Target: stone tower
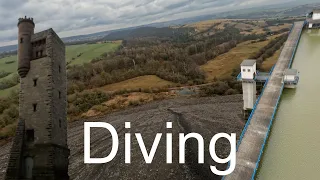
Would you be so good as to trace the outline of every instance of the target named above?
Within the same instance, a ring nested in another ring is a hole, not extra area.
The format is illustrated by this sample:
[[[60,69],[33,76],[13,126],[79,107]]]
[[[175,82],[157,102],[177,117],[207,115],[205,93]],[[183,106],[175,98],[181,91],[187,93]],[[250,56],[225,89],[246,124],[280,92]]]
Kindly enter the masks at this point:
[[[65,45],[62,41],[52,29],[50,29],[34,34],[34,29],[35,25],[32,18],[19,18],[18,27],[19,31],[18,42],[18,72],[20,76],[19,122],[15,139],[12,146],[8,167],[6,175],[6,179],[14,179],[57,180],[65,180],[69,179],[68,172],[68,162],[69,150],[67,144],[67,110],[66,91],[67,93],[66,78]]]

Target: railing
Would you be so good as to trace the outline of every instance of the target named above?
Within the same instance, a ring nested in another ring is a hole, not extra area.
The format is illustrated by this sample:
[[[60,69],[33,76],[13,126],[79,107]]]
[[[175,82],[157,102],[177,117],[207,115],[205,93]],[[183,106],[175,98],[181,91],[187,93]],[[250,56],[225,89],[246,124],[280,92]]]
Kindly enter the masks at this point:
[[[303,30],[303,28],[302,28],[299,33],[299,37],[296,43],[295,42],[295,47],[293,52],[292,55],[292,56],[289,63],[288,68],[291,68],[294,57],[295,57],[299,42],[300,42],[301,35]],[[304,27],[307,23],[307,22],[305,19],[303,26]],[[291,28],[290,32],[290,34],[292,30]],[[293,26],[292,29],[294,26],[293,24]]]
[[[297,85],[299,81],[300,80],[288,81],[285,80],[284,83],[286,85],[293,85],[291,84],[296,85]]]
[[[275,65],[273,65],[269,73],[270,77],[275,67]]]
[[[284,84],[282,84],[282,85],[279,96],[278,97],[277,102],[272,115],[271,120],[269,124],[267,133],[260,151],[260,153],[258,157],[258,159],[256,163],[256,167],[254,168],[254,172],[253,172],[251,180],[254,180],[255,176],[259,166],[260,161],[262,157],[262,153],[263,154],[266,143],[269,136],[270,130],[271,132],[271,127],[273,123],[274,118],[276,114],[277,108],[279,104],[280,100],[280,98],[282,94],[284,88]]]
[[[268,75],[263,75],[261,76],[266,76],[266,79],[262,79],[261,81],[261,77],[259,80],[260,75],[263,74],[269,74],[269,76],[272,70],[273,71],[273,70],[272,68],[271,70],[269,73],[259,72],[261,71],[256,71],[256,74],[253,79],[242,79],[242,76],[241,71],[237,76],[237,81],[240,81],[245,80],[243,81],[247,81],[251,82],[249,81],[265,82],[267,78]]]
[[[242,79],[241,72],[240,72],[237,77],[237,80],[240,81]]]
[[[267,79],[265,83],[261,93],[258,98],[252,110],[248,119],[242,132],[239,138],[236,149],[238,152],[238,149],[242,141],[243,137],[245,134],[249,125],[250,125],[251,120],[258,104],[259,104],[261,98],[263,94],[269,79]]]
[[[260,100],[263,94],[267,84],[268,84],[269,78],[267,78],[262,90],[261,93],[258,98],[251,112],[249,117],[243,130],[241,134],[237,144],[237,148],[236,148],[238,152],[238,149],[240,145],[244,135],[245,134],[248,127],[251,121],[253,115],[259,102],[260,102]],[[275,64],[272,69],[271,67],[271,69],[269,73],[271,75],[274,69]],[[241,73],[240,74],[241,76]]]
[[[294,23],[293,23],[289,32],[290,35],[294,27]]]
[[[254,106],[246,123],[244,129],[243,129],[241,134],[237,143],[236,150],[237,152],[239,148],[239,147],[246,132],[248,127],[249,126],[254,113],[259,102],[268,83],[269,79],[267,79],[265,83],[261,93],[258,98]],[[230,166],[230,162],[229,161],[227,168],[228,170]],[[225,176],[224,177],[223,175],[222,180],[225,180]],[[270,72],[272,73],[271,70]]]

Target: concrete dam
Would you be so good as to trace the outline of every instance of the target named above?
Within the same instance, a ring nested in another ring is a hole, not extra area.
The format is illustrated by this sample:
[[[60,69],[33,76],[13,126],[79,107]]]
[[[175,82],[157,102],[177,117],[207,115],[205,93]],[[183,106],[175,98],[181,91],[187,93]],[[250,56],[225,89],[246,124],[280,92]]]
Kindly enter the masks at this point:
[[[280,56],[275,66],[271,75],[267,81],[261,95],[258,99],[256,105],[254,106],[250,116],[239,140],[237,148],[237,157],[235,170],[229,175],[222,178],[225,180],[244,180],[255,179],[259,166],[267,141],[279,103],[284,87],[283,78],[284,80],[284,73],[291,65],[295,56],[298,44],[306,22],[296,22],[293,26],[287,41],[284,46]],[[279,178],[270,178],[266,177],[266,179],[270,179],[274,180]]]

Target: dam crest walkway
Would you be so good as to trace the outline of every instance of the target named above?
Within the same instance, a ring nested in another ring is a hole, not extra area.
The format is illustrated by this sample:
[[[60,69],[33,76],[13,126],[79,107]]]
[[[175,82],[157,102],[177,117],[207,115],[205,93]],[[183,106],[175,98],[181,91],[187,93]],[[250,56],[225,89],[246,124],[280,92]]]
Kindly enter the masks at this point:
[[[248,121],[250,121],[248,125],[245,128],[245,134],[241,137],[238,145],[235,170],[229,175],[222,178],[225,180],[247,180],[254,179],[256,174],[266,141],[271,127],[284,86],[283,81],[284,71],[291,66],[292,60],[299,41],[304,24],[304,22],[296,22],[293,27],[272,73],[270,77],[266,83],[263,93],[251,116]]]

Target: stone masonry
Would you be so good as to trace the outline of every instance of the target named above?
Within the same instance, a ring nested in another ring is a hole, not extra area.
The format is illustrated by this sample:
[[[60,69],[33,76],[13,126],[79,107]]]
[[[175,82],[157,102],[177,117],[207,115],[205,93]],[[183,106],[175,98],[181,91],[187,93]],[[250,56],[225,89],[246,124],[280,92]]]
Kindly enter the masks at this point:
[[[18,27],[19,31],[18,44],[18,72],[20,76],[19,122],[15,139],[12,146],[6,177],[6,180],[33,179],[38,180],[68,180],[68,164],[69,150],[67,144],[67,103],[66,99],[67,85],[66,75],[65,46],[62,41],[52,29],[47,30],[34,34],[34,29],[35,25],[32,18],[19,18]]]

